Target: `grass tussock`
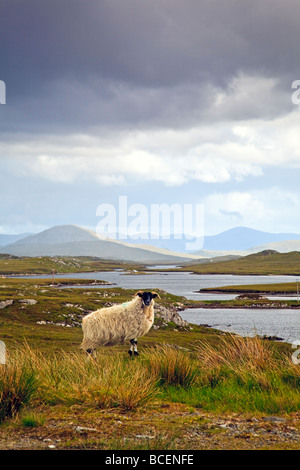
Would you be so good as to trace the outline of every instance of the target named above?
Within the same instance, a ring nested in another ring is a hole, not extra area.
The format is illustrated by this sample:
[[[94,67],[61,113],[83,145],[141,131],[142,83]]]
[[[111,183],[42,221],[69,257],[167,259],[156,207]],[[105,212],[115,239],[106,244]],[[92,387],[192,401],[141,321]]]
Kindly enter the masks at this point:
[[[22,408],[25,405],[37,394],[38,382],[36,374],[25,357],[19,362],[20,355],[17,352],[11,355],[7,355],[7,359],[6,364],[0,365],[0,423],[4,421],[8,416],[10,418],[15,416]]]
[[[299,410],[300,406],[299,396],[294,385],[299,383],[300,375],[300,368],[293,364],[287,355],[279,356],[275,348],[269,343],[259,338],[247,338],[233,335],[222,340],[218,346],[213,346],[207,343],[199,344],[197,349],[198,358],[202,365],[199,377],[199,382],[206,391],[206,399],[215,404],[216,408],[238,411],[258,411],[270,413],[290,412]]]
[[[21,418],[21,422],[24,427],[27,427],[32,428],[42,426],[45,422],[45,418],[36,412],[34,411],[31,411],[24,413]]]
[[[97,360],[88,359],[82,352],[72,353],[61,352],[47,355],[26,346],[18,351],[18,360],[19,368],[26,363],[29,371],[37,380],[39,385],[35,395],[35,401],[51,405],[60,404],[86,404],[101,408],[117,407],[126,410],[134,410],[152,400],[156,394],[156,382],[152,377],[147,375],[145,370],[126,358],[117,355],[99,354]]]
[[[218,346],[207,343],[199,343],[197,348],[198,358],[201,362],[203,367],[203,371],[211,372],[213,371],[220,375],[223,371],[227,370],[241,376],[250,374],[254,376],[266,371],[278,369],[280,362],[275,359],[275,354],[269,343],[257,338],[247,338],[233,335],[228,338],[221,338],[221,342]]]
[[[149,350],[147,356],[150,374],[156,378],[161,385],[172,385],[187,388],[191,387],[196,382],[197,370],[196,363],[191,359],[190,355],[183,350],[168,346],[162,346],[158,348]]]

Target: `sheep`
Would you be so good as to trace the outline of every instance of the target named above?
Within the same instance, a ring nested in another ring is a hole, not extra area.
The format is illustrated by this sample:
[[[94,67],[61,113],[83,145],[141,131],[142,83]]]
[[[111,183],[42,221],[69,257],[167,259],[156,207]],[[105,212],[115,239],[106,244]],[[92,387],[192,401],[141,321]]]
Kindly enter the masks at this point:
[[[109,346],[118,344],[122,344],[126,341],[130,341],[130,348],[128,352],[130,356],[138,356],[137,345],[137,338],[145,335],[150,329],[154,322],[154,298],[160,298],[156,292],[148,292],[138,291],[133,297],[131,301],[121,304],[117,304],[110,307],[100,309],[92,312],[84,317],[82,321],[83,339],[80,348],[86,351],[88,355],[95,357],[95,349],[99,346]]]

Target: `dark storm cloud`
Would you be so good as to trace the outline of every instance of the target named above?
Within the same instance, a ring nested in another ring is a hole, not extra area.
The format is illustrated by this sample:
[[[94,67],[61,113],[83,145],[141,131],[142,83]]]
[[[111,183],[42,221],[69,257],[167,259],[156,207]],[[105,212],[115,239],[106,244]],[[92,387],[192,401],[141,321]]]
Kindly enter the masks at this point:
[[[183,121],[189,116],[199,120],[210,98],[207,83],[226,88],[230,79],[240,72],[276,78],[282,87],[289,89],[291,81],[297,77],[297,61],[300,38],[299,18],[300,8],[298,0],[243,0],[148,0],[42,0],[1,0],[0,28],[1,34],[1,78],[7,84],[7,99],[12,108],[6,110],[6,126],[20,121],[25,132],[32,120],[37,127],[43,123],[60,127],[100,124],[155,122],[161,124],[169,120],[174,126],[174,109],[181,109]]]
[[[171,85],[187,80],[193,81],[206,76],[219,80],[238,69],[258,68],[274,74],[285,73],[297,67],[296,61],[300,36],[299,29],[300,2],[293,0],[259,0],[205,0],[153,0],[149,1],[133,0],[42,0],[12,0],[2,1],[1,16],[1,30],[3,53],[2,65],[4,70],[8,68],[14,77],[19,76],[20,83],[30,77],[49,79],[62,76],[82,77],[92,74],[142,85]]]

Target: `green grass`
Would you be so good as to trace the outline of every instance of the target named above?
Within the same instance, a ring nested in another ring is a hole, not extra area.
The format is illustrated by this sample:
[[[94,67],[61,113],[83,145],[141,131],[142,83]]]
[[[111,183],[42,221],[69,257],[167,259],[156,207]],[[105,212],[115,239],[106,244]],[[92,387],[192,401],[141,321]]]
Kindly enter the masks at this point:
[[[224,286],[216,288],[207,288],[201,289],[201,292],[211,292],[211,291],[215,292],[226,293],[224,292],[233,293],[256,293],[272,295],[273,294],[292,294],[297,295],[297,282],[291,282],[289,283],[280,283],[262,284],[240,285],[228,286]],[[299,297],[300,295],[300,281],[299,283]]]
[[[242,338],[238,336],[232,336],[223,340],[219,345],[213,346],[208,343],[199,343],[197,359],[190,361],[198,370],[197,379],[188,387],[177,387],[173,385],[164,389],[165,397],[171,401],[185,403],[191,406],[219,413],[230,412],[260,412],[271,414],[289,413],[299,411],[300,407],[299,385],[300,375],[299,367],[291,363],[290,358],[284,355],[278,355],[278,351],[271,345],[258,338]]]
[[[25,412],[21,417],[21,422],[23,426],[29,428],[33,428],[41,426],[45,423],[45,417],[41,415],[37,412],[28,410],[30,411]]]
[[[31,401],[32,397],[37,393],[38,383],[35,372],[28,364],[28,362],[25,357],[20,363],[16,357],[9,358],[5,365],[0,365],[0,423],[8,417],[11,418],[18,414],[22,407]]]
[[[142,269],[143,265],[131,263],[108,261],[99,258],[87,257],[48,257],[44,256],[38,257],[19,257],[5,254],[1,254],[1,246],[0,248],[0,275],[19,274],[48,274],[85,272],[108,271],[115,269],[126,269],[135,270]]]

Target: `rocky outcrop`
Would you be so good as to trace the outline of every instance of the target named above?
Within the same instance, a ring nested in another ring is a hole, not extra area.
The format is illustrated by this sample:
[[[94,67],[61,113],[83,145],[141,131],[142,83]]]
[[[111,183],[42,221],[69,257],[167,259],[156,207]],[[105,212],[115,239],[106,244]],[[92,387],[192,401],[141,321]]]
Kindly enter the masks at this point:
[[[24,305],[35,305],[37,302],[37,300],[33,299],[22,299],[18,301]]]
[[[171,307],[167,308],[163,306],[156,304],[155,307],[155,318],[154,329],[156,329],[162,326],[167,326],[168,323],[173,323],[178,326],[181,327],[188,327],[189,323],[186,321],[182,319],[182,318],[175,307]]]
[[[6,300],[4,301],[0,301],[0,309],[2,309],[8,306],[13,304],[13,300]]]
[[[236,299],[255,300],[268,300],[268,299],[259,293],[242,293],[236,297]]]

